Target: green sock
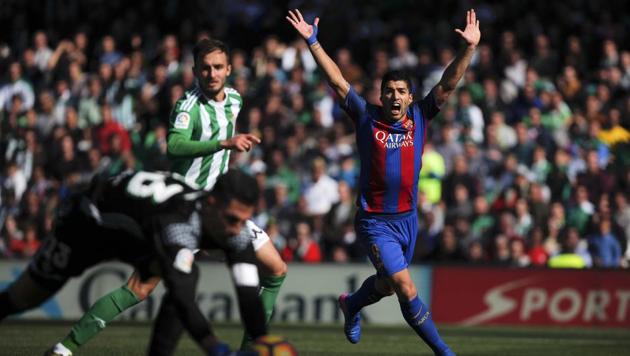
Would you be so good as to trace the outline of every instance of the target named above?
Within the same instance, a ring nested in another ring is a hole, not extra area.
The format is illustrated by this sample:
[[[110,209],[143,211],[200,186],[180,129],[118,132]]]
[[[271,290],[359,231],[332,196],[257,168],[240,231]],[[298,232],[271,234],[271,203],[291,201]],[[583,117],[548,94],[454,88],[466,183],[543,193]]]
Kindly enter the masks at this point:
[[[64,339],[61,343],[67,348],[74,353],[80,346],[84,344],[106,327],[106,324],[124,311],[140,302],[137,296],[127,286],[123,286],[102,297],[94,304],[72,328],[70,333]]]
[[[282,285],[287,275],[283,275],[281,276],[267,276],[261,277],[260,285],[261,287],[260,296],[263,306],[265,314],[265,320],[268,324],[272,315],[276,299]],[[241,345],[241,350],[249,350],[252,340],[247,333],[244,333]]]

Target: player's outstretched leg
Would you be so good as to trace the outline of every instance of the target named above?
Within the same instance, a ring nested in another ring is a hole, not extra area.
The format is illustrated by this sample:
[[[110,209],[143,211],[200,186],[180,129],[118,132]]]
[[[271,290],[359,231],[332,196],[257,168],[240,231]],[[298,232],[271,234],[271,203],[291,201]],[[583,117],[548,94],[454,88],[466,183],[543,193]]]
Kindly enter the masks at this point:
[[[343,294],[338,298],[340,308],[344,315],[344,332],[348,340],[352,343],[358,343],[361,337],[360,312],[363,307],[373,304],[377,302],[384,297],[393,294],[393,291],[388,290],[384,292],[380,291],[377,285],[379,283],[376,275],[372,275],[365,280],[359,290],[352,294]],[[381,289],[386,289],[384,284]]]
[[[358,343],[360,341],[361,333],[361,327],[360,323],[361,319],[359,312],[350,312],[347,303],[347,299],[351,296],[347,293],[343,293],[338,299],[339,306],[344,316],[344,332],[346,337],[348,341],[354,344]]]
[[[398,297],[401,310],[404,317],[407,322],[411,327],[424,341],[433,351],[435,355],[448,356],[455,355],[441,338],[433,321],[430,312],[417,295],[417,291],[412,281],[408,270],[405,269],[394,274],[391,278]]]
[[[75,352],[84,344],[95,336],[106,327],[107,324],[124,311],[142,301],[125,285],[102,297],[94,304],[72,328],[69,334],[59,343],[53,347],[60,355],[64,355]]]
[[[256,252],[256,256],[261,268],[260,287],[260,298],[262,302],[265,314],[265,321],[268,324],[272,315],[276,300],[281,287],[286,277],[287,271],[287,266],[265,233],[254,225],[253,229],[259,229],[255,231],[263,236],[253,236],[253,242]],[[241,350],[247,350],[251,347],[252,340],[250,336],[244,333],[241,345]]]
[[[139,303],[147,297],[157,285],[160,281],[160,277],[154,277],[150,278],[145,281],[141,280],[138,272],[134,272],[125,285],[113,291],[97,300],[83,316],[78,322],[74,324],[69,334],[60,342],[51,349],[61,355],[70,355],[103,330],[107,325],[110,322],[126,310]]]
[[[38,306],[56,293],[65,283],[65,281],[56,281],[49,283],[47,287],[41,284],[31,277],[30,271],[26,270],[14,282],[10,284],[8,288],[0,293],[0,321],[9,316],[29,310]]]
[[[408,301],[398,300],[404,317],[407,322],[422,339],[429,345],[436,355],[442,355],[446,356],[455,355],[448,347],[444,341],[440,337],[436,327],[432,319],[431,314],[427,307],[423,303],[417,295],[412,300]]]
[[[158,314],[153,325],[148,354],[150,356],[168,356],[173,355],[180,338],[184,331],[184,326],[181,321],[178,314],[177,309],[173,301],[170,293],[166,293],[163,297]]]
[[[18,312],[19,312],[19,309],[11,299],[7,290],[0,293],[0,321],[9,316]]]

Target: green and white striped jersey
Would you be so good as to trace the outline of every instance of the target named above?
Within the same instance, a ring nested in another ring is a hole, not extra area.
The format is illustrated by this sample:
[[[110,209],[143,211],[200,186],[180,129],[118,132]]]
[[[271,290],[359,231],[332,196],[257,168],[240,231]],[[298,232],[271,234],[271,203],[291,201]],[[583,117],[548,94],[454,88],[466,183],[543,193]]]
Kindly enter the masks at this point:
[[[217,102],[205,97],[199,88],[195,88],[186,92],[176,103],[169,120],[169,134],[177,133],[193,141],[225,140],[231,138],[235,132],[235,122],[242,105],[242,99],[239,93],[232,88],[224,87],[225,99],[221,102]],[[191,158],[181,158],[173,159],[172,171],[183,175],[187,183],[202,189],[211,190],[215,184],[218,176],[227,172],[230,154],[230,150],[221,149],[213,154]]]

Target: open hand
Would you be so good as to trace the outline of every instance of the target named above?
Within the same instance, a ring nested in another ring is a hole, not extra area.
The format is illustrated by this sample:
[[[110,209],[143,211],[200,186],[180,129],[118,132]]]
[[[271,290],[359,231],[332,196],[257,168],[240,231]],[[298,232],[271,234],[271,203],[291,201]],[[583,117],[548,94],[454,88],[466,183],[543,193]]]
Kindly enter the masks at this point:
[[[319,21],[319,17],[315,18],[313,25],[308,24],[304,19],[301,13],[298,9],[293,10],[289,10],[289,14],[285,18],[289,21],[302,37],[306,40],[312,36],[313,34],[317,35],[317,28]]]
[[[476,17],[476,12],[472,9],[467,11],[467,17],[466,26],[464,30],[456,29],[455,30],[466,42],[469,46],[473,46],[473,47],[477,46],[480,40],[481,35],[479,27],[479,22]]]

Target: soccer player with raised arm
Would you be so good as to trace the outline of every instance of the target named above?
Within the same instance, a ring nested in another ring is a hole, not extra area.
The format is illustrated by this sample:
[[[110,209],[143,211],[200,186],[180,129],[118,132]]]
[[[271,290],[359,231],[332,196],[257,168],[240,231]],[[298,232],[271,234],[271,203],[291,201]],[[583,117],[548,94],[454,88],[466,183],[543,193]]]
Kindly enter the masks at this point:
[[[195,262],[194,251],[198,249],[216,249],[224,251],[236,290],[241,317],[249,334],[256,338],[267,333],[264,311],[258,295],[258,275],[255,254],[250,240],[239,233],[253,213],[259,197],[259,190],[253,178],[241,172],[232,170],[219,178],[213,191],[207,192],[194,189],[177,176],[166,173],[128,171],[109,179],[95,179],[88,191],[75,196],[60,207],[53,235],[46,240],[25,271],[4,291],[0,293],[0,319],[38,306],[59,291],[70,278],[80,275],[88,268],[102,262],[115,259],[134,266],[140,283],[153,280],[163,280],[176,312],[186,329],[207,355],[219,356],[232,355],[227,345],[220,342],[196,303],[196,287],[200,272]],[[86,324],[95,329],[101,328],[117,311],[104,308],[86,316]],[[123,305],[137,298],[130,290],[109,297],[114,305]],[[59,342],[44,355],[70,356],[73,351]],[[76,333],[75,342],[81,342],[85,334]]]
[[[360,310],[364,307],[377,302],[382,298],[396,293],[404,319],[431,348],[436,355],[455,355],[439,336],[429,311],[419,298],[408,269],[413,254],[417,231],[417,190],[423,147],[429,122],[439,111],[441,106],[453,92],[469,64],[480,39],[479,23],[473,10],[468,11],[465,30],[454,30],[465,40],[465,45],[445,71],[439,83],[422,99],[413,97],[410,78],[404,72],[390,71],[382,77],[380,98],[383,106],[369,105],[364,98],[360,97],[343,77],[338,67],[326,53],[317,39],[319,18],[315,18],[313,25],[307,23],[298,9],[289,12],[286,18],[296,30],[307,42],[310,50],[329,83],[337,94],[343,107],[355,123],[357,144],[360,157],[360,189],[357,201],[359,207],[355,221],[355,227],[359,240],[366,247],[370,260],[376,269],[376,274],[367,278],[354,294],[342,294],[339,298],[339,304],[345,318],[344,331],[350,343],[358,343],[361,335]]]

